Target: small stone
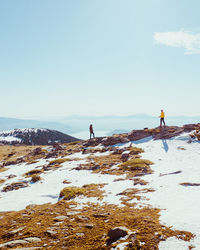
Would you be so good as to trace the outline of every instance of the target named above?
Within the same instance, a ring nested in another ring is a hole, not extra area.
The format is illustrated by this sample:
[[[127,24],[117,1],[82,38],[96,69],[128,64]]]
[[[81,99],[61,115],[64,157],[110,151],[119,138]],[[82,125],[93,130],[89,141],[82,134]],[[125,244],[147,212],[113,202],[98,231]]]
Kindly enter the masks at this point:
[[[67,216],[58,216],[54,218],[54,221],[59,222],[59,221],[63,221],[63,220],[67,219]]]
[[[54,226],[58,226],[64,222],[57,222],[53,224]]]
[[[95,226],[92,224],[86,224],[85,227],[89,229],[91,229]]]
[[[73,182],[67,181],[69,180],[65,180],[64,179],[63,184],[71,184]]]
[[[67,212],[68,217],[69,216],[74,215],[81,213],[78,211],[70,211],[72,212]]]
[[[101,213],[97,214],[93,214],[94,217],[99,218],[105,218],[109,216],[111,214],[109,213]]]
[[[11,248],[16,246],[19,245],[27,244],[27,241],[23,240],[13,240],[15,241],[11,241],[4,243],[0,244],[0,249],[7,248]]]
[[[129,154],[127,153],[123,153],[121,156],[121,160],[124,162],[128,161],[129,157]]]
[[[83,237],[84,235],[84,233],[76,233],[77,236]]]
[[[32,243],[41,242],[41,239],[37,237],[27,237],[29,238],[24,238],[24,240],[28,241],[26,242]]]
[[[89,221],[89,218],[85,216],[80,216],[82,215],[78,216],[78,220],[83,221]]]
[[[24,226],[22,227],[21,227],[17,229],[10,231],[9,234],[15,234],[21,231],[26,227]]]
[[[48,230],[44,233],[49,236],[53,237],[58,233],[56,232],[51,229]]]

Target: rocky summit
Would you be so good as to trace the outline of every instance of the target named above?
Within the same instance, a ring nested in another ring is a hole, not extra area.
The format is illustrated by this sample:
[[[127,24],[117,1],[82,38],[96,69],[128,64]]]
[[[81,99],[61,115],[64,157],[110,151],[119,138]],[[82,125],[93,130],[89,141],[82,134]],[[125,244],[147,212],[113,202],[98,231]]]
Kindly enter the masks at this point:
[[[157,249],[199,249],[200,241],[199,214],[200,172],[199,168],[200,158],[200,124],[193,124],[180,127],[174,126],[150,129],[134,130],[126,134],[117,134],[112,136],[96,138],[90,140],[65,143],[60,142],[52,145],[0,145],[0,249],[56,249],[83,250],[106,249],[142,250]]]
[[[25,129],[16,129],[8,131],[4,131],[0,132],[0,143],[4,144],[13,145],[17,144],[34,145],[51,145],[55,143],[66,143],[75,141],[80,140],[76,138],[66,134],[60,132],[55,130],[34,128],[27,128]]]

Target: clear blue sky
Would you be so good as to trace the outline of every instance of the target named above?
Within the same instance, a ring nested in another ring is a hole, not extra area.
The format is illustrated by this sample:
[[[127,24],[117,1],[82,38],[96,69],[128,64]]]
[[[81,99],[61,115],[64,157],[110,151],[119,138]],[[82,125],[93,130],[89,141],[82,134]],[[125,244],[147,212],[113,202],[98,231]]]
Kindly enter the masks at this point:
[[[200,97],[200,20],[199,16],[200,0],[59,0],[0,0],[0,83],[1,87],[0,110],[0,116],[14,117],[65,116],[73,114],[86,115],[125,115],[139,113],[146,113],[152,115],[158,115],[162,107],[168,115],[199,115]]]

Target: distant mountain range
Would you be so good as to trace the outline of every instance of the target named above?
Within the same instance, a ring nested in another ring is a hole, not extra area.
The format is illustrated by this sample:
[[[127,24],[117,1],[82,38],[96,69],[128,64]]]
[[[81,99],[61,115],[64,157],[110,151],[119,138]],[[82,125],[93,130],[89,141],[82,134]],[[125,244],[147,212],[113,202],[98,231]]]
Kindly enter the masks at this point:
[[[141,129],[145,127],[151,128],[152,127],[157,127],[159,124],[159,118],[155,117],[145,114],[134,114],[136,115],[122,116],[114,116],[116,115],[108,116],[86,116],[74,115],[66,117],[53,118],[43,121],[34,120],[30,120],[11,118],[0,117],[0,131],[5,130],[11,130],[17,128],[44,128],[56,130],[72,135],[78,133],[82,131],[88,131],[89,124],[93,124],[94,130],[97,131],[106,131],[107,135],[118,132],[126,132],[130,131],[134,129]],[[185,116],[177,116],[175,117],[166,117],[166,125],[174,125],[181,126],[185,124],[194,123],[200,123],[200,116],[189,117]]]
[[[14,118],[10,118],[0,117],[0,131],[5,130],[10,130],[18,128],[42,128],[53,129],[61,131],[64,133],[71,133],[76,132],[69,126],[68,125],[57,122],[51,121],[44,121],[30,120],[18,119]]]

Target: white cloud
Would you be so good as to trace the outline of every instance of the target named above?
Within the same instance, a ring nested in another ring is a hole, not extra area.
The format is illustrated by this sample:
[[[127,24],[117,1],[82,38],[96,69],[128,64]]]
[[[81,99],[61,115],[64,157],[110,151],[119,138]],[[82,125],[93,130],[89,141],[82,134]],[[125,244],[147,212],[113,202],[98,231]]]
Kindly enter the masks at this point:
[[[187,31],[180,31],[176,32],[155,32],[154,35],[154,41],[158,44],[163,44],[167,46],[182,48],[186,49],[185,50],[185,54],[200,54],[200,33],[192,34],[191,32]]]

